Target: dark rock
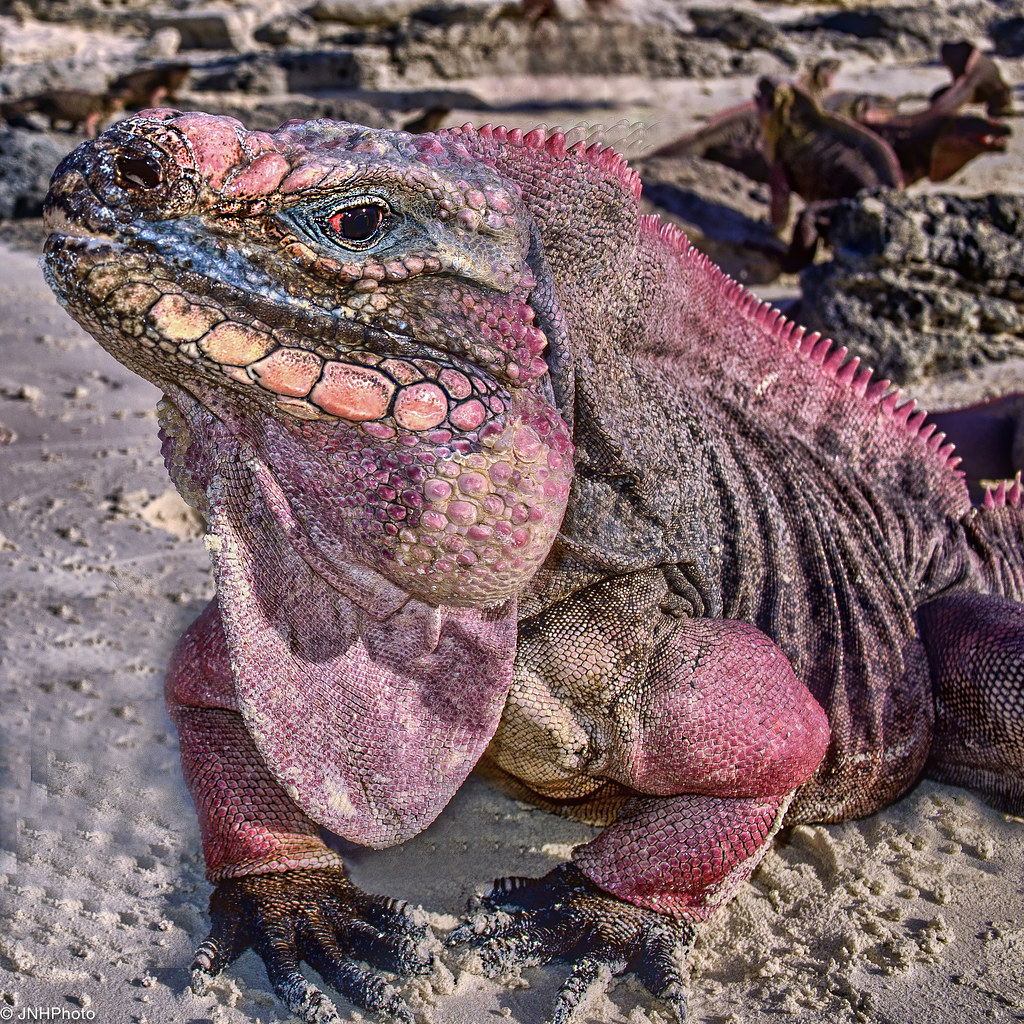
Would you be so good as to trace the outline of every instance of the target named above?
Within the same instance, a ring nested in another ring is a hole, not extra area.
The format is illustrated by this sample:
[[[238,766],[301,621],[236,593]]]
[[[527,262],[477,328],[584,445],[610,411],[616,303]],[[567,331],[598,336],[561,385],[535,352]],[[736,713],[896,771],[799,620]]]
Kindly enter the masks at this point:
[[[878,60],[894,56],[930,56],[934,53],[938,42],[943,39],[970,37],[984,31],[991,16],[982,5],[944,5],[931,4],[919,6],[866,7],[817,14],[784,27],[787,32],[808,33],[818,38],[822,44],[840,51],[852,49],[867,53]]]
[[[763,50],[741,52],[715,39],[696,38],[690,33],[656,24],[593,19],[569,22],[548,18],[533,22],[511,17],[485,17],[474,20],[440,24],[412,18],[396,27],[388,43],[396,70],[407,79],[417,81],[511,74],[562,74],[643,75],[649,77],[711,77],[735,74],[782,73],[787,65]]]
[[[313,47],[318,39],[318,32],[312,19],[302,13],[294,13],[279,16],[260,26],[254,33],[254,38],[259,42],[276,47]]]
[[[199,49],[224,50],[239,52],[251,49],[253,43],[250,25],[240,11],[206,7],[187,10],[165,9],[151,12],[149,17],[152,30],[167,28],[175,29],[180,33],[182,49]]]
[[[377,77],[388,63],[387,52],[371,46],[357,48],[324,48],[283,53],[279,59],[280,66],[284,69],[287,92],[310,92],[372,88],[378,84]]]
[[[52,172],[67,153],[78,144],[79,139],[63,137],[58,138],[51,135],[14,129],[0,130],[0,218],[5,219],[40,216]]]
[[[401,126],[402,130],[415,134],[433,132],[443,127],[447,122],[451,113],[451,108],[446,105],[436,105],[427,108],[417,116],[407,121],[403,122]]]
[[[989,36],[992,40],[996,54],[1006,57],[1017,57],[1024,56],[1024,17],[1017,16],[995,22],[988,30]]]
[[[694,24],[694,33],[700,37],[716,39],[735,49],[750,50],[757,48],[768,49],[778,44],[780,37],[779,30],[770,22],[753,13],[740,10],[713,8],[690,8],[687,12]]]
[[[193,91],[207,93],[241,93],[247,95],[279,95],[289,91],[288,73],[279,58],[272,55],[244,55],[221,61],[193,71],[191,85]],[[345,87],[345,79],[339,87]]]
[[[1024,196],[1001,194],[972,198],[949,195],[915,195],[899,192],[881,192],[838,203],[831,218],[833,261],[808,268],[801,276],[804,296],[800,316],[806,326],[836,338],[885,376],[899,383],[1024,355]]]
[[[410,17],[414,20],[424,22],[431,25],[448,25],[470,21],[479,20],[484,12],[479,4],[457,4],[449,3],[429,6],[418,7],[410,13]]]

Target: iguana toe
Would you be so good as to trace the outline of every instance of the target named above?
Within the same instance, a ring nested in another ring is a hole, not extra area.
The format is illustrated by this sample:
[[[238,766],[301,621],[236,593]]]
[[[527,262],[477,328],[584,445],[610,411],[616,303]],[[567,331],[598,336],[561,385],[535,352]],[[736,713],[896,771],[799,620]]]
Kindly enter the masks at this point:
[[[509,878],[497,880],[491,892],[480,899],[480,911],[454,931],[447,942],[451,946],[466,945],[477,949],[484,972],[496,975],[511,968],[553,963],[570,963],[570,974],[560,987],[550,1024],[569,1024],[597,986],[605,987],[613,976],[633,972],[651,993],[670,1004],[680,1024],[687,1020],[686,983],[682,963],[695,935],[691,925],[624,902],[600,890],[573,865],[565,864],[539,879]]]
[[[299,964],[305,960],[333,988],[351,1002],[392,1021],[413,1023],[413,1015],[395,988],[376,973],[379,969],[400,974],[423,974],[432,968],[430,928],[416,922],[404,904],[360,891],[338,870],[322,869],[244,876],[221,881],[210,898],[211,933],[198,949],[193,966],[193,989],[202,992],[212,978],[251,946],[263,960],[273,990],[304,1024],[340,1024],[341,1019],[333,1002],[302,975]]]

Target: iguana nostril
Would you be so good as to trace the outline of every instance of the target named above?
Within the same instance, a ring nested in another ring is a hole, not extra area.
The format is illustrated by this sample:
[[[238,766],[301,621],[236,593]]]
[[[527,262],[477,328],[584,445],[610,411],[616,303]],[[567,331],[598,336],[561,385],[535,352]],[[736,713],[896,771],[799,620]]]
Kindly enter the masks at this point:
[[[163,172],[158,163],[152,157],[136,155],[126,155],[118,158],[114,165],[114,173],[117,184],[123,188],[132,189],[154,189],[163,183]]]

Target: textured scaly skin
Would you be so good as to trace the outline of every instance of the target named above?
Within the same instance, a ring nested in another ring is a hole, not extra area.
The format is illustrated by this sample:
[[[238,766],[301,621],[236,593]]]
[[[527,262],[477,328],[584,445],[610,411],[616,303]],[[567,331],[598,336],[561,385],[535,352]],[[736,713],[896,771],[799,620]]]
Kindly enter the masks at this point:
[[[254,945],[277,992],[305,1021],[335,1020],[329,1002],[298,973],[304,958],[349,999],[404,1020],[410,1012],[372,970],[427,970],[426,932],[403,909],[352,887],[317,826],[371,846],[399,842],[430,822],[485,751],[493,771],[543,805],[608,827],[545,879],[503,882],[453,940],[476,942],[488,967],[562,959],[575,963],[553,1018],[568,1021],[602,964],[630,971],[685,1014],[678,954],[698,922],[720,907],[751,872],[781,821],[835,820],[871,812],[900,795],[924,772],[976,787],[1000,807],[1022,811],[1024,629],[1021,486],[1003,486],[973,509],[949,446],[901,396],[826,341],[795,328],[723,276],[677,231],[639,213],[639,180],[613,151],[487,127],[413,136],[321,121],[250,133],[232,119],[157,109],[123,122],[70,156],[56,172],[48,207],[47,277],[71,313],[120,360],[164,388],[161,418],[166,464],[181,492],[204,513],[219,595],[178,644],[166,685],[215,889],[211,934],[196,958],[204,977]]]

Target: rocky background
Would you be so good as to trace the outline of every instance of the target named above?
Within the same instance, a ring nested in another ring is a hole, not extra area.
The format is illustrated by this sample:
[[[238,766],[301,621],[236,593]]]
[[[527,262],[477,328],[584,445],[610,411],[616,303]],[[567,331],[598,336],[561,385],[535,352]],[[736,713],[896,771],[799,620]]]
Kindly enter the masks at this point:
[[[854,4],[639,0],[339,0],[153,4],[139,0],[14,0],[0,4],[0,585],[0,893],[0,1013],[44,1006],[105,1024],[284,1021],[258,960],[248,953],[207,997],[190,993],[186,966],[205,933],[206,898],[195,818],[180,778],[174,733],[163,710],[159,683],[172,643],[212,592],[199,525],[170,489],[157,450],[154,389],[113,362],[56,307],[39,274],[40,205],[52,168],[97,119],[101,128],[126,108],[157,102],[232,114],[253,127],[272,128],[289,117],[335,117],[388,127],[488,121],[514,126],[558,125],[612,141],[643,169],[647,207],[677,222],[734,276],[844,343],[939,410],[1024,388],[1024,124],[1012,113],[1009,151],[979,158],[949,182],[851,198],[832,215],[831,244],[801,276],[780,273],[787,238],[769,228],[767,186],[700,159],[644,156],[750,96],[759,75],[793,78],[824,56],[842,61],[836,87],[900,95],[913,106],[950,79],[935,57],[943,40],[968,39],[995,56],[1021,107],[1024,76],[1024,0]],[[693,1020],[767,1022],[794,1012],[807,1021],[1024,1021],[1024,826],[954,788],[925,784],[894,807],[863,822],[788,830],[728,912],[703,930],[693,955]],[[543,874],[592,832],[505,797],[473,778],[432,828],[390,852],[349,851],[357,884],[423,905],[440,934],[455,924],[472,892],[500,874]],[[403,987],[421,1023],[543,1022],[562,974],[556,969],[526,971],[508,987],[481,978],[470,961],[452,959],[434,976]],[[606,995],[596,993],[579,1020],[612,1024],[667,1021],[665,1008],[628,980]],[[138,72],[181,66],[163,100]]]

